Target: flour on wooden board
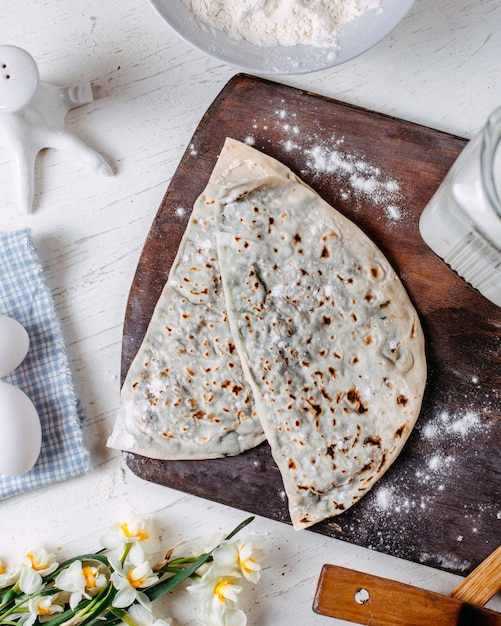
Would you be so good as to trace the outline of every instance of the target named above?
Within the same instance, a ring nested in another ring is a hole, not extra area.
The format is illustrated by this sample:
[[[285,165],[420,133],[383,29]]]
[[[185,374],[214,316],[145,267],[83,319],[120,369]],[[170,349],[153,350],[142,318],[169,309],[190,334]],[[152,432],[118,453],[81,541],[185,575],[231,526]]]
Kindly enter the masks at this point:
[[[380,0],[343,0],[336,2],[329,0],[183,0],[183,2],[207,28],[226,31],[232,39],[248,41],[258,46],[291,46],[303,44],[318,47],[336,46],[338,33],[343,26],[370,9],[380,9]]]
[[[283,106],[271,112],[269,117],[253,120],[249,134],[245,137],[244,142],[259,149],[263,147],[254,134],[260,135],[272,128],[279,131],[283,138],[277,141],[286,151],[302,157],[305,166],[296,172],[299,176],[307,173],[311,176],[323,178],[327,175],[335,179],[337,192],[341,200],[354,199],[356,205],[359,201],[365,205],[368,201],[380,214],[374,213],[374,219],[384,217],[389,225],[399,222],[406,217],[402,203],[405,199],[405,195],[398,180],[388,176],[378,164],[371,163],[360,154],[351,153],[344,145],[344,138],[319,127],[317,131],[304,131],[297,112],[288,110],[286,101],[282,101]]]
[[[379,550],[386,541],[391,541],[392,533],[383,531],[391,523],[395,523],[405,518],[418,520],[427,517],[427,509],[435,510],[443,498],[441,494],[457,488],[457,478],[462,462],[460,453],[457,457],[454,451],[463,449],[466,442],[470,442],[483,435],[493,426],[494,422],[482,419],[480,415],[472,410],[465,409],[452,413],[445,411],[438,411],[428,422],[417,429],[428,444],[433,444],[431,451],[422,455],[421,462],[416,466],[402,466],[399,474],[390,481],[382,481],[367,498],[368,506],[359,519],[360,528],[364,529],[369,522],[378,525],[382,530],[378,532],[382,545],[369,546]],[[481,526],[484,516],[501,519],[501,513],[495,506],[479,504],[475,506],[464,507],[464,523],[456,537],[457,543],[467,542],[471,535],[475,535]],[[446,555],[423,553],[418,556],[421,562],[439,562],[444,567],[453,571],[461,572],[468,569],[471,565],[469,561]],[[423,486],[423,491],[410,489],[409,485],[417,485]],[[393,545],[392,551],[398,556],[398,551]],[[412,481],[409,472],[413,474]]]
[[[424,508],[433,501],[433,489],[436,494],[454,487],[461,458],[457,459],[455,455],[455,449],[463,449],[465,442],[474,440],[475,436],[485,434],[494,423],[481,418],[480,415],[471,410],[464,410],[452,414],[447,411],[440,411],[430,420],[418,428],[424,440],[433,444],[432,453],[422,455],[422,464],[412,470],[418,483],[428,488],[425,497],[426,501],[421,499],[418,494],[414,494],[414,498],[410,499],[394,485],[383,484],[375,489],[373,506],[381,512],[389,510],[393,513],[407,512],[417,508]],[[405,467],[401,476],[405,483]],[[446,448],[442,450],[442,443],[446,444]]]

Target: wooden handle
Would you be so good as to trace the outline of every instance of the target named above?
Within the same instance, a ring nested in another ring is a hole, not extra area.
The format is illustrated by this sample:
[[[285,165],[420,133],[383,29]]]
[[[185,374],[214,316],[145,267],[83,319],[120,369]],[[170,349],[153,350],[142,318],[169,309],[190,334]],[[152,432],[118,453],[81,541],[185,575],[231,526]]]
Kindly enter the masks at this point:
[[[470,626],[475,623],[487,626],[501,626],[501,614],[481,608],[485,604],[501,589],[501,545],[447,596],[424,590],[409,585],[330,565],[325,565],[322,570],[318,584],[313,606],[314,611],[321,614],[371,626],[428,626],[438,624],[442,626]]]
[[[450,595],[451,597],[480,606],[485,605],[501,588],[501,546],[500,546],[489,556],[466,578],[454,589]]]
[[[394,581],[332,565],[325,565],[322,569],[313,605],[313,609],[316,613],[369,626],[471,626],[475,625],[490,626],[501,626],[501,614],[451,597]]]

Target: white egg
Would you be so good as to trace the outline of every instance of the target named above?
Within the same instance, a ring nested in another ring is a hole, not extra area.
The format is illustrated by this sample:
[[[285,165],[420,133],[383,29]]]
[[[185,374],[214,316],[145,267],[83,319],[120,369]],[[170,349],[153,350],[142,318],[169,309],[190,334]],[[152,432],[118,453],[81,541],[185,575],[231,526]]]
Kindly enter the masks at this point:
[[[23,326],[16,320],[6,315],[0,315],[0,379],[13,372],[22,362],[26,356],[29,348],[29,337],[27,332]]]
[[[29,397],[20,389],[8,383],[0,381],[0,473],[8,475],[20,475],[29,471],[35,464],[40,454],[42,437],[40,420],[36,409]]]

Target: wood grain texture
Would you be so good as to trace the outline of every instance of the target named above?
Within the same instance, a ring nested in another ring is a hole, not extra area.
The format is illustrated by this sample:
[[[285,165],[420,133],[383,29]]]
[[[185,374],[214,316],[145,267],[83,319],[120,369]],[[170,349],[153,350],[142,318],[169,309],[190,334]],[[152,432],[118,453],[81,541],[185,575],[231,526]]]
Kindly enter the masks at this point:
[[[456,587],[450,595],[451,597],[483,606],[501,589],[501,546],[500,546],[491,554],[465,579]]]
[[[428,626],[432,625],[449,626],[501,626],[501,614],[454,598],[375,576],[332,565],[326,565],[322,570],[313,605],[314,611],[320,614],[370,626]],[[363,598],[365,602],[357,601],[356,597]],[[357,596],[361,589],[364,595]]]
[[[500,354],[501,322],[498,309],[462,281],[424,245],[417,228],[420,213],[466,142],[461,138],[282,85],[239,74],[229,81],[201,120],[166,193],[147,238],[131,288],[126,313],[122,351],[122,380],[139,346],[177,250],[192,205],[205,186],[226,136],[250,142],[258,149],[282,161],[329,202],[360,226],[379,246],[399,274],[420,315],[426,338],[429,378],[420,419],[402,454],[373,490],[347,512],[311,528],[316,532],[456,573],[469,572],[483,560],[498,543],[501,508],[499,490],[501,467]],[[127,464],[134,473],[151,481],[287,523],[289,518],[281,479],[266,443],[238,457],[202,462],[162,462],[126,453]],[[319,163],[318,155],[331,158],[336,153],[342,168]]]

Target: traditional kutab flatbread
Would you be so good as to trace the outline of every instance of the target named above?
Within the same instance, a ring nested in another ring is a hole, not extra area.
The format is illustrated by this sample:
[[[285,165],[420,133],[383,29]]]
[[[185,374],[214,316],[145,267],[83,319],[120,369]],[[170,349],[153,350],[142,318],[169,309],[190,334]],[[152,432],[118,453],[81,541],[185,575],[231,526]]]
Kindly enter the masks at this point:
[[[216,200],[217,250],[231,330],[247,377],[251,385],[260,419],[285,485],[292,521],[296,528],[306,527],[349,509],[382,476],[400,452],[418,416],[426,379],[426,368],[423,335],[417,315],[402,284],[383,254],[360,229],[329,205],[282,164],[241,143],[228,139],[212,176],[207,196]]]
[[[167,281],[156,306],[142,344],[129,370],[122,388],[120,405],[114,428],[107,444],[111,447],[158,459],[206,459],[238,454],[262,442],[265,438],[260,422],[256,415],[251,388],[245,378],[228,323],[216,249],[214,203],[200,199],[195,206]]]
[[[424,340],[418,317],[403,286],[383,254],[359,228],[324,201],[283,164],[238,141],[227,139],[204,193],[197,200],[176,259],[154,313],[141,348],[124,382],[118,419],[108,445],[160,459],[202,459],[238,454],[267,438],[284,483],[294,528],[304,528],[348,509],[371,488],[398,456],[418,417],[426,380]]]

